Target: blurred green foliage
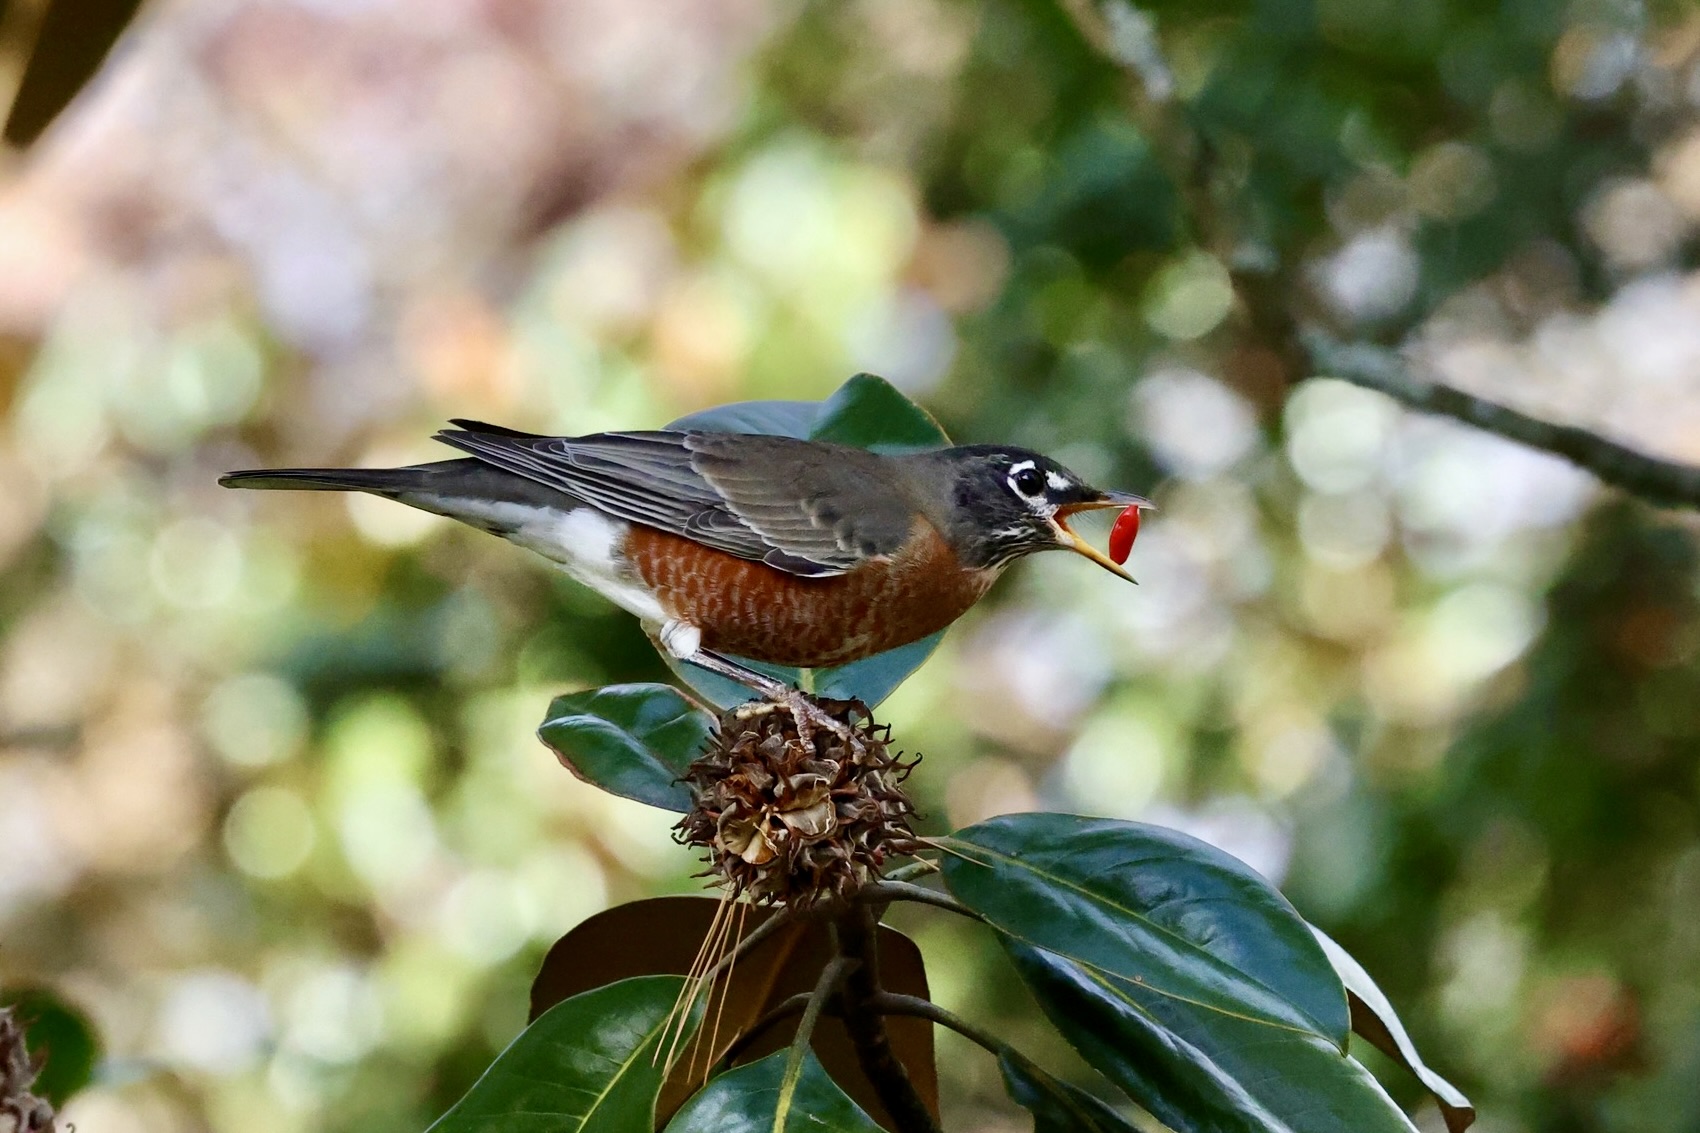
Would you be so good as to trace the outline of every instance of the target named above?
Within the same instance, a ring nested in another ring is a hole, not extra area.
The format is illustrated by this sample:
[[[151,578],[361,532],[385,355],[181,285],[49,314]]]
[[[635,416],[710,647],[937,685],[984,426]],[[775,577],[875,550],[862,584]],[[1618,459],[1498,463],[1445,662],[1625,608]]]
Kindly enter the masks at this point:
[[[1313,374],[1291,338],[1298,323],[1412,348],[1497,396],[1695,460],[1694,238],[1700,215],[1700,23],[1682,4],[1293,0],[1155,4],[858,0],[759,11],[761,41],[693,35],[672,5],[624,4],[643,61],[730,77],[713,99],[590,72],[643,129],[574,101],[572,46],[603,27],[554,25],[526,3],[427,20],[256,2],[212,29],[148,12],[88,114],[16,171],[0,229],[31,234],[8,274],[0,408],[0,983],[59,987],[91,1012],[109,1053],[68,1117],[86,1129],[415,1132],[449,1107],[524,1023],[526,986],[549,940],[610,903],[695,886],[664,814],[578,784],[530,734],[553,695],[667,675],[634,622],[513,550],[373,501],[234,499],[212,483],[233,466],[431,459],[430,431],[451,415],[564,433],[647,426],[740,397],[821,398],[861,368],[890,376],[960,440],[1028,444],[1162,505],[1132,554],[1137,591],[1073,561],[1024,563],[885,705],[900,743],[927,756],[913,780],[932,831],[1040,807],[1179,825],[1254,863],[1376,976],[1434,1066],[1472,1096],[1487,1130],[1685,1131],[1700,1123],[1700,797],[1695,528],[1690,518],[1602,497],[1566,468]],[[908,914],[942,1004],[985,1023],[1054,1072],[1103,1093],[1048,1033],[994,943]],[[1021,1129],[992,1060],[943,1034],[939,1057],[950,1128]],[[611,185],[612,154],[652,159],[646,178]],[[503,179],[480,182],[470,155],[488,153]],[[166,99],[144,73],[193,81]],[[522,208],[490,185],[535,187]],[[384,58],[384,82],[347,61]]]

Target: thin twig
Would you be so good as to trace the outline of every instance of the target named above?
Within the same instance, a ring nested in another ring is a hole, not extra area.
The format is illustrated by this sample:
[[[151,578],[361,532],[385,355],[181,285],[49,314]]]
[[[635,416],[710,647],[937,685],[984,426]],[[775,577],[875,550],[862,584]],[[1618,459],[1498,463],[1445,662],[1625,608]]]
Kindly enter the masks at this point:
[[[883,1016],[871,1005],[883,992],[879,982],[877,922],[868,905],[857,905],[845,911],[833,923],[838,955],[857,962],[850,971],[840,996],[843,1022],[862,1069],[900,1133],[940,1133],[938,1123],[914,1087],[907,1070],[893,1050]]]
[[[895,901],[904,901],[926,904],[941,908],[975,920],[985,920],[982,916],[947,894],[906,882],[886,880],[868,884],[858,891],[856,897],[858,901],[870,904],[880,904]]]
[[[720,933],[720,926],[726,918],[732,899],[731,893],[722,891],[708,929],[692,961],[684,981],[668,1015],[668,1027],[673,1028],[673,1038],[667,1049],[664,1063],[667,1074],[671,1071],[698,995],[703,986],[703,973],[710,965]],[[661,1049],[658,1044],[654,1060],[661,1060]],[[707,985],[712,991],[712,984]]]
[[[834,993],[845,978],[860,963],[856,958],[840,954],[827,964],[808,999],[789,1050],[782,1078],[773,1126],[776,1130],[785,1128],[789,1111],[802,1070],[804,1057],[809,1048],[813,1032],[827,1001]]]
[[[772,1007],[735,1038],[721,1057],[718,1064],[723,1068],[728,1067],[756,1039],[777,1023],[804,1010],[810,1001],[811,993],[803,992],[791,996]]]
[[[1578,426],[1549,422],[1457,388],[1415,376],[1406,360],[1394,350],[1362,343],[1342,343],[1313,328],[1298,335],[1319,373],[1383,393],[1416,410],[1446,416],[1517,443],[1562,457],[1591,473],[1600,480],[1654,503],[1700,509],[1700,467],[1655,457]]]
[[[798,922],[803,918],[788,908],[783,908],[763,922],[717,963],[704,971],[702,979],[711,980],[718,976],[720,971],[730,966],[760,945],[783,928]]]
[[[908,864],[893,870],[883,875],[881,881],[894,882],[907,882],[939,871],[939,864],[929,859],[918,859]]]
[[[718,1008],[714,1013],[714,1020],[709,1035],[709,1042],[703,1053],[708,1057],[705,1063],[703,1084],[706,1084],[712,1068],[712,1054],[718,1043],[720,1028],[727,1002],[730,996],[736,971],[736,962],[747,916],[750,906],[748,902],[738,902],[737,926],[732,932],[733,945],[727,957],[728,965],[724,978],[719,981],[721,989]],[[705,1003],[705,1022],[714,998],[714,985],[710,983],[708,999]],[[692,1063],[687,1069],[687,1082],[694,1077],[695,1063],[695,1053],[693,1050]]]
[[[892,993],[882,993],[872,1001],[873,1008],[883,1014],[907,1016],[922,1018],[952,1030],[996,1055],[1004,1055],[1010,1048],[992,1035],[930,1001],[919,997]]]

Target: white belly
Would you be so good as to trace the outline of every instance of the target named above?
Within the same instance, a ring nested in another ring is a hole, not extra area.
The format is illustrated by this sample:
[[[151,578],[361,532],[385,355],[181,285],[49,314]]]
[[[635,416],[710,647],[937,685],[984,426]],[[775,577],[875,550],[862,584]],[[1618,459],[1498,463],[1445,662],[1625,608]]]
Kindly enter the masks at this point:
[[[663,611],[618,552],[631,525],[584,505],[568,511],[514,503],[458,499],[441,501],[442,513],[491,531],[558,564],[567,574],[649,624],[659,624],[667,619]]]

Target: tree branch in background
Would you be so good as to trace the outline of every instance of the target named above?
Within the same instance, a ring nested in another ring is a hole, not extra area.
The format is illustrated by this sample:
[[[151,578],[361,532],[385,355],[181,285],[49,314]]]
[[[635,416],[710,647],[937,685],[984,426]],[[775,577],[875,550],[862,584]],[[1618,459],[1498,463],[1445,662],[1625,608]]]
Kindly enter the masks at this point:
[[[1553,423],[1442,383],[1420,379],[1397,351],[1366,343],[1343,343],[1318,330],[1298,327],[1289,306],[1289,273],[1234,271],[1233,278],[1250,320],[1253,337],[1275,352],[1290,383],[1309,372],[1326,374],[1387,395],[1418,411],[1446,416],[1511,441],[1564,458],[1609,484],[1658,505],[1700,509],[1700,467],[1656,457],[1578,426]],[[1170,96],[1169,73],[1153,24],[1124,0],[1060,0],[1085,39],[1132,78],[1128,112],[1146,136],[1182,196],[1195,241],[1222,257],[1233,245],[1233,232],[1226,230],[1208,191],[1210,153]]]
[[[1298,334],[1318,373],[1384,393],[1411,408],[1451,418],[1522,445],[1562,457],[1595,475],[1599,480],[1657,504],[1700,509],[1700,467],[1655,457],[1580,427],[1549,422],[1453,387],[1414,376],[1407,361],[1394,350],[1360,343],[1342,343],[1319,331],[1306,329]]]

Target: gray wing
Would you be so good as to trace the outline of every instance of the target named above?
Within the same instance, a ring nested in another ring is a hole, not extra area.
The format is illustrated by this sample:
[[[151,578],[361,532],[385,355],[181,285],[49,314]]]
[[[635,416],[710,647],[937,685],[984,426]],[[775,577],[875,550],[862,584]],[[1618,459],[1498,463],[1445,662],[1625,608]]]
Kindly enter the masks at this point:
[[[491,465],[565,492],[613,516],[690,538],[700,544],[800,576],[819,577],[844,573],[867,559],[894,553],[909,536],[914,512],[885,458],[861,450],[782,437],[684,432],[607,433],[575,438],[537,436],[459,420],[460,430],[441,431],[437,438]]]

